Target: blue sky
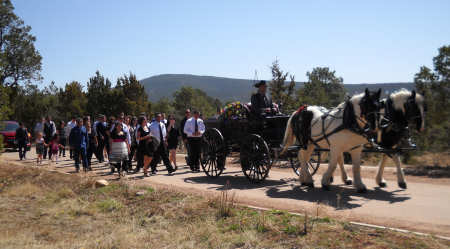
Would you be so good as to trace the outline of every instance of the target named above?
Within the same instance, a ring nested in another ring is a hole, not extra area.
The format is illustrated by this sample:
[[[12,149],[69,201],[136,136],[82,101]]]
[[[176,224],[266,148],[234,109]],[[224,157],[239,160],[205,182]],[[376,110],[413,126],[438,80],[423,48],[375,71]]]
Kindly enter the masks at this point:
[[[432,66],[432,57],[436,55],[438,47],[450,44],[450,1],[309,1],[233,1],[164,1],[136,0],[130,1],[108,0],[12,0],[16,13],[32,28],[32,32],[37,38],[36,46],[43,57],[43,70],[44,84],[53,80],[60,86],[73,80],[85,83],[97,70],[114,81],[119,76],[129,72],[135,73],[139,79],[158,74],[171,73],[184,73],[253,79],[256,69],[260,78],[270,79],[269,65],[278,57],[282,68],[294,74],[297,80],[305,80],[306,72],[317,66],[328,66],[344,78],[344,83],[400,82],[411,81],[421,65]]]

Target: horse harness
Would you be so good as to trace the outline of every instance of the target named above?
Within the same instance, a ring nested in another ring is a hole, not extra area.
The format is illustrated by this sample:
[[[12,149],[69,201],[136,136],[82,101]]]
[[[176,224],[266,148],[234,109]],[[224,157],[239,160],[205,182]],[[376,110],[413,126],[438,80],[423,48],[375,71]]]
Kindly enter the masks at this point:
[[[419,118],[422,118],[419,108],[414,95],[413,95],[407,99],[403,106],[405,110],[405,113],[394,108],[393,100],[389,97],[384,103],[385,113],[382,120],[380,120],[380,124],[381,128],[385,129],[388,131],[392,130],[395,132],[400,132],[408,128],[408,120]],[[426,106],[423,107],[426,109]]]
[[[367,115],[367,113],[362,113],[359,117],[355,115],[353,106],[348,99],[345,104],[345,108],[338,108],[339,112],[343,110],[344,112],[342,117],[333,116],[330,111],[326,112],[321,116],[322,128],[322,137],[313,140],[311,135],[309,141],[313,143],[316,147],[321,148],[318,144],[321,140],[326,140],[329,147],[330,145],[329,137],[341,131],[346,129],[356,134],[365,137],[370,143],[370,135],[369,137],[370,124],[360,117]],[[332,122],[337,119],[342,119],[343,123],[328,133],[325,131],[331,126]],[[329,125],[325,127],[325,122],[328,116],[334,118],[329,124]],[[356,117],[360,121],[366,125],[362,128],[358,125],[356,121]],[[360,147],[362,145],[357,145],[349,150],[353,150]],[[318,121],[318,120],[311,125],[311,126],[315,125]],[[346,122],[345,119],[351,119]],[[363,108],[360,109],[363,110]]]

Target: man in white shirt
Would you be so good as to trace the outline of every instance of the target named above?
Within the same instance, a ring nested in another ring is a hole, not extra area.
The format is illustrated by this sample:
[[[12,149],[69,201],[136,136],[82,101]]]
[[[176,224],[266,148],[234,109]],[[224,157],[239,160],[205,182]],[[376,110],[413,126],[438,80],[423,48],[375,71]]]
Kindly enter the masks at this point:
[[[157,147],[153,157],[152,162],[150,163],[152,174],[156,174],[156,167],[161,158],[168,171],[169,175],[175,172],[168,157],[167,148],[167,139],[166,134],[167,136],[166,127],[162,120],[162,115],[159,113],[155,113],[155,121],[150,124],[150,133],[152,137],[156,138],[159,142],[158,149]]]
[[[162,115],[162,122],[167,126],[168,125],[168,121],[167,121],[165,113],[160,114]]]
[[[184,126],[184,132],[187,136],[189,146],[189,161],[191,170],[199,172],[200,170],[200,164],[201,142],[201,137],[205,131],[205,126],[202,119],[199,118],[200,114],[197,110],[193,112],[193,117],[187,120]]]
[[[35,125],[34,130],[34,135],[36,136],[38,132],[39,132],[43,133],[44,129],[45,119],[43,116],[41,119],[41,122],[39,122]]]

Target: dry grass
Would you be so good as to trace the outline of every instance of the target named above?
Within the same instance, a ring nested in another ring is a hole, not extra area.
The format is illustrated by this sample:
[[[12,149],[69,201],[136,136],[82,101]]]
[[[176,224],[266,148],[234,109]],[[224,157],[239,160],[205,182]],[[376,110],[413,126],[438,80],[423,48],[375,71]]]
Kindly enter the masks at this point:
[[[450,167],[450,152],[435,153],[427,152],[422,153],[416,152],[411,157],[408,161],[407,165],[412,166],[421,166],[419,167],[427,166],[431,166]],[[368,165],[377,165],[381,162],[382,154],[376,153],[363,153],[363,164]],[[388,159],[385,166],[394,167],[396,166],[392,160]]]
[[[75,176],[15,166],[0,165],[0,248],[447,248],[450,243],[438,240],[432,237],[421,237],[381,230],[364,229],[314,214],[308,218],[297,216],[278,210],[266,211],[256,211],[252,209],[235,207],[232,196],[227,190],[219,199],[207,199],[166,189],[156,189],[140,186],[129,186],[119,182],[100,189],[94,189],[91,181]],[[145,195],[137,196],[137,191],[145,191]]]

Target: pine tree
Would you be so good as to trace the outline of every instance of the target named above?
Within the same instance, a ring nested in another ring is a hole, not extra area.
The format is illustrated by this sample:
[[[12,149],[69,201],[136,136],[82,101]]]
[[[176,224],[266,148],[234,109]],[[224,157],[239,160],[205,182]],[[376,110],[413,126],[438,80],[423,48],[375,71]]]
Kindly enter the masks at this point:
[[[294,103],[295,103],[294,99],[295,77],[287,72],[282,71],[279,64],[279,60],[275,60],[272,64],[271,68],[272,78],[271,82],[269,84],[269,91],[273,102],[279,104],[281,108],[284,112],[288,112],[294,109]],[[290,81],[288,82],[286,81],[289,75]]]

